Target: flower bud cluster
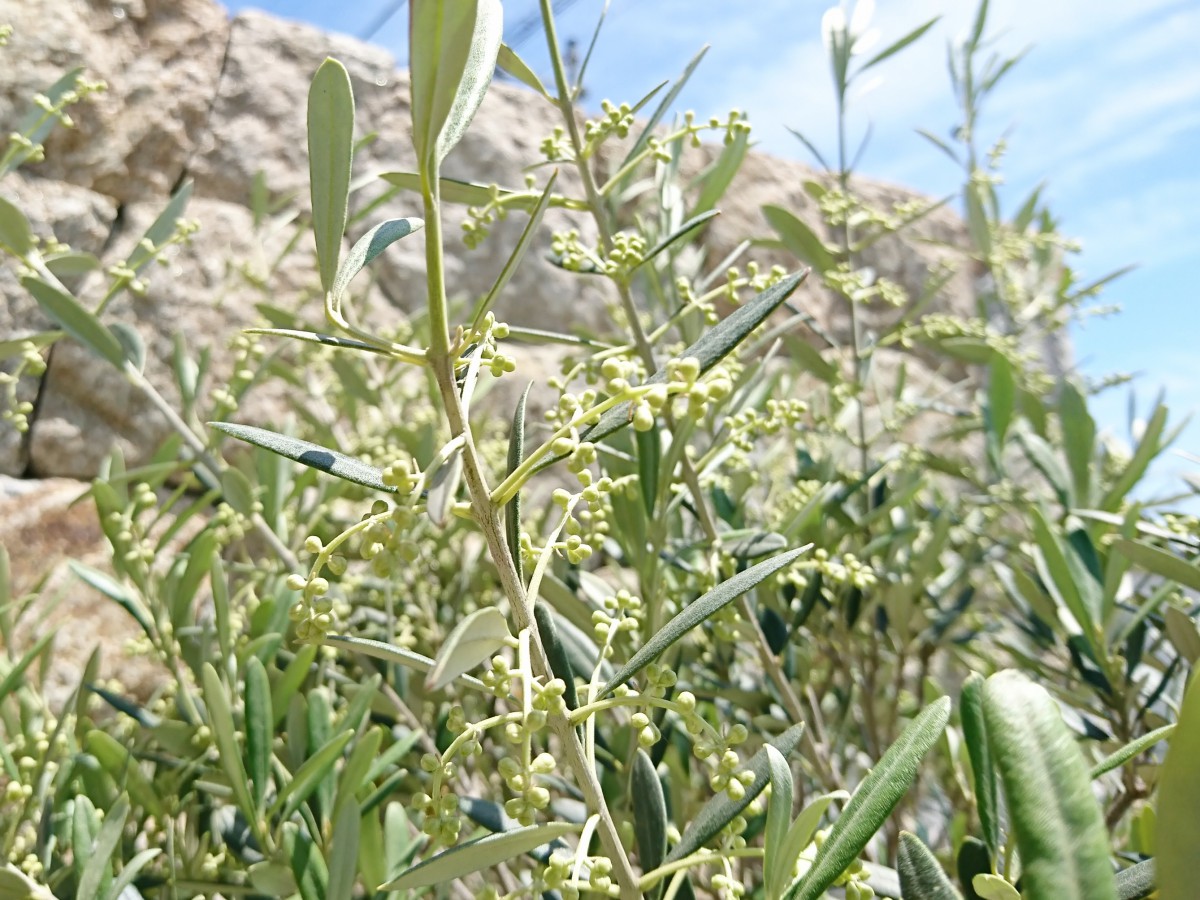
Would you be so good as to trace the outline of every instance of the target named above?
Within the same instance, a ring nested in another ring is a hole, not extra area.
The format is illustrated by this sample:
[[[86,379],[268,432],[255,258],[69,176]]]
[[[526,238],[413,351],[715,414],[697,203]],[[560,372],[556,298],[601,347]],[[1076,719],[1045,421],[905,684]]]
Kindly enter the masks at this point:
[[[640,630],[644,611],[642,600],[627,590],[621,589],[616,595],[603,598],[602,609],[594,611],[592,615],[593,629],[597,639],[602,645],[602,654],[604,658],[611,658],[613,654],[613,643],[622,634],[636,633]]]
[[[710,788],[715,791],[725,791],[733,801],[742,800],[748,786],[753,783],[755,777],[752,770],[741,768],[741,760],[734,747],[745,742],[748,737],[748,729],[740,723],[733,725],[719,741],[698,728],[693,716],[685,720],[685,726],[692,735],[700,735],[695,743],[694,752],[697,758],[708,761],[714,771],[710,778]]]
[[[537,782],[537,776],[551,775],[556,767],[555,758],[550,753],[542,752],[525,765],[515,756],[502,757],[498,764],[498,770],[507,787],[514,795],[504,803],[505,813],[525,827],[534,824],[538,812],[547,808],[551,800],[550,791]]]
[[[834,290],[852,302],[862,304],[879,302],[895,308],[901,308],[907,305],[910,299],[907,291],[902,285],[888,278],[877,276],[873,269],[866,267],[852,269],[848,262],[841,262],[834,268],[823,273],[825,283]]]
[[[597,119],[586,122],[584,128],[584,137],[586,144],[584,154],[585,158],[590,157],[595,151],[609,136],[614,134],[623,139],[627,137],[634,122],[634,114],[632,109],[626,102],[616,106],[607,98],[600,102],[603,115]]]
[[[498,220],[506,220],[508,212],[507,206],[503,201],[501,189],[498,184],[493,183],[488,186],[491,197],[483,206],[468,206],[467,215],[461,225],[464,243],[469,248],[474,248],[480,245],[490,232],[491,226]]]
[[[262,361],[266,352],[264,344],[248,335],[239,333],[230,338],[229,346],[234,352],[234,369],[227,382],[224,386],[214,389],[211,394],[214,404],[213,417],[223,418],[237,409],[242,398],[262,370]]]
[[[763,410],[753,409],[744,409],[728,418],[726,422],[731,444],[743,453],[750,454],[757,439],[765,435],[775,435],[781,432],[792,433],[799,431],[803,426],[808,410],[807,404],[797,399],[768,399]]]
[[[20,378],[24,375],[36,377],[41,376],[46,371],[46,364],[37,345],[32,341],[23,341],[13,372],[0,372],[0,386],[3,390],[4,397],[0,404],[0,421],[8,421],[18,433],[26,433],[29,428],[28,416],[33,412],[34,407],[32,402],[18,400],[17,389]]]
[[[605,265],[597,251],[582,243],[578,229],[552,232],[551,241],[551,255],[560,267],[568,271],[593,273],[604,270]]]
[[[714,290],[705,295],[705,299],[722,297],[731,304],[740,304],[742,300],[740,290],[747,288],[758,293],[774,285],[787,276],[787,269],[778,265],[773,266],[764,274],[756,261],[751,261],[747,263],[745,275],[738,266],[730,266],[726,271],[726,281],[723,287]]]
[[[820,573],[825,583],[842,585],[866,591],[879,583],[876,573],[870,565],[860,560],[853,553],[846,553],[841,556],[840,560],[830,555],[828,549],[820,548],[813,551],[811,557],[795,565],[778,577],[781,582],[790,583],[800,589],[806,588],[810,573]]]
[[[456,344],[461,347],[475,346],[480,354],[482,363],[486,365],[493,376],[498,377],[516,370],[516,360],[500,351],[498,342],[508,337],[510,333],[509,324],[496,321],[494,313],[488,312],[485,316],[480,328],[469,335],[459,334]]]
[[[564,127],[560,125],[554,127],[552,134],[544,139],[539,146],[539,151],[548,162],[561,161],[573,161],[574,157],[572,148]]]
[[[446,790],[435,798],[424,792],[416,792],[412,797],[413,808],[422,814],[421,831],[437,842],[444,845],[452,845],[457,842],[462,823],[459,814],[459,799],[453,792]],[[421,768],[425,771],[431,773],[446,767],[434,754],[425,754],[421,762]],[[451,769],[455,768],[449,763]]]

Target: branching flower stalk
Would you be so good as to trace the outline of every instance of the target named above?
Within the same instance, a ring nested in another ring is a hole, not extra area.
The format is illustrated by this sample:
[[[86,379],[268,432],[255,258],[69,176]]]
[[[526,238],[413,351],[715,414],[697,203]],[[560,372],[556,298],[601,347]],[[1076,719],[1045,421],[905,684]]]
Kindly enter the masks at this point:
[[[450,352],[440,200],[438,196],[438,172],[436,166],[424,173],[423,188],[430,337],[428,360],[439,390],[452,437],[463,439],[463,476],[471,502],[475,522],[482,531],[518,630],[528,630],[532,638],[530,645],[534,673],[548,680],[554,678],[533,618],[532,606],[507,544],[500,515],[502,505],[494,501],[457,386],[455,361]],[[550,717],[549,724],[561,744],[590,809],[599,817],[599,838],[606,854],[614,863],[616,880],[624,900],[636,900],[640,895],[638,883],[594,770],[589,764],[570,718],[560,715]]]

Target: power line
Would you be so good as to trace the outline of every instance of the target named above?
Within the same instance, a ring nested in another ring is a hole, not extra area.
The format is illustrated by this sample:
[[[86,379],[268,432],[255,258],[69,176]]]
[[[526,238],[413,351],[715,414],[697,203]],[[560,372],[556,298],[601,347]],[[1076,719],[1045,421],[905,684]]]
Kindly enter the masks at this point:
[[[369,26],[362,31],[359,36],[363,41],[371,41],[383,27],[405,4],[406,0],[395,0],[395,2],[388,3],[372,21]]]

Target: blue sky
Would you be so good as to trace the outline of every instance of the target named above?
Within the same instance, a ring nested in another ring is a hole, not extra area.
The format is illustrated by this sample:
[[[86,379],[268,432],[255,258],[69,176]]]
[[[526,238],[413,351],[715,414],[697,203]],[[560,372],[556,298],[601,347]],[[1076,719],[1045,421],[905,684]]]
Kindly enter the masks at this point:
[[[1200,51],[1200,4],[1190,0],[991,0],[989,32],[1001,54],[1033,48],[998,88],[984,112],[984,141],[1008,131],[1004,195],[1014,205],[1041,181],[1064,233],[1082,240],[1083,252],[1073,264],[1088,279],[1132,263],[1140,267],[1112,285],[1099,301],[1123,306],[1118,316],[1090,319],[1074,332],[1076,360],[1089,376],[1124,370],[1138,375],[1133,389],[1143,414],[1162,388],[1177,420],[1200,408],[1200,294],[1195,273],[1200,267]],[[604,98],[633,102],[658,81],[676,76],[701,45],[713,45],[679,102],[704,117],[737,107],[748,111],[760,149],[781,156],[812,161],[786,127],[798,128],[831,156],[835,124],[830,77],[820,38],[820,18],[829,2],[779,0],[733,3],[723,0],[613,0],[586,81],[592,106]],[[873,139],[859,167],[864,174],[941,196],[958,188],[961,174],[947,158],[914,132],[917,127],[944,135],[957,120],[945,63],[947,42],[968,32],[976,3],[963,0],[879,0],[873,24],[881,28],[885,44],[931,17],[944,17],[919,44],[878,67],[883,83],[852,103],[852,136],[872,125]],[[385,0],[349,4],[316,0],[226,1],[233,11],[247,6],[357,35],[395,3]],[[558,22],[561,39],[575,38],[587,46],[602,0],[568,0]],[[1125,440],[1129,388],[1118,388],[1094,401],[1101,424]],[[388,20],[374,38],[405,63],[407,10]],[[516,47],[535,70],[547,76],[545,42],[539,29]],[[506,40],[538,10],[537,0],[506,1]],[[1194,421],[1176,447],[1200,455],[1200,421]],[[1160,477],[1200,468],[1176,457],[1160,468]]]

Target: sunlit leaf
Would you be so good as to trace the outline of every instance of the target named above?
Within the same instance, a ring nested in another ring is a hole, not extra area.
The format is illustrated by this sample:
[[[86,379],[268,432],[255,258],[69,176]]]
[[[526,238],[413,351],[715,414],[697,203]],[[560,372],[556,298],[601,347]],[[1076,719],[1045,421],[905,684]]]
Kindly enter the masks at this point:
[[[657,658],[662,652],[704,621],[756,586],[792,563],[812,545],[808,545],[776,556],[737,574],[685,607],[635,653],[601,689],[598,696],[603,697],[638,673]]]
[[[556,839],[578,831],[578,825],[558,822],[540,824],[489,835],[454,847],[416,865],[397,878],[381,886],[379,890],[409,890],[437,884],[497,865],[514,857],[531,851]]]
[[[1047,692],[1020,673],[1009,670],[988,678],[983,691],[983,709],[989,746],[1005,792],[1006,804],[1021,860],[1023,890],[1031,897],[1100,900],[1117,896],[1109,856],[1108,834],[1100,807],[1092,793],[1089,775],[1082,754],[1064,723],[1058,707]]]
[[[347,219],[353,147],[354,101],[350,79],[344,65],[328,57],[318,69],[312,80],[308,97],[307,125],[313,228],[322,287],[327,293],[333,289]]]
[[[441,690],[458,677],[485,661],[506,644],[511,637],[505,617],[495,606],[487,606],[476,610],[459,621],[441,646],[434,666],[426,678],[426,688],[432,690]]]

